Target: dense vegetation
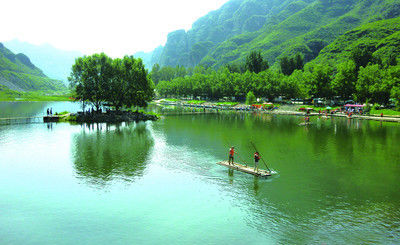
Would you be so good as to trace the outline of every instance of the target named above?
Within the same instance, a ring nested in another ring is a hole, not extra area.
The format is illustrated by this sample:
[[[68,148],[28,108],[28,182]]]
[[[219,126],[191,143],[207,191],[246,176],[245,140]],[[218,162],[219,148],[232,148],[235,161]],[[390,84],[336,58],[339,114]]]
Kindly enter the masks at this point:
[[[336,40],[339,41],[325,52],[335,56],[343,50],[350,50],[365,41],[356,36],[364,32],[355,33],[347,36],[348,40],[354,42],[354,46],[347,47],[344,41],[336,39],[341,35],[358,27],[381,20],[388,20],[400,16],[400,3],[396,0],[266,0],[231,0],[219,9],[197,20],[189,31],[179,30],[169,34],[165,47],[159,47],[150,54],[141,53],[150,67],[157,62],[161,67],[168,66],[178,66],[193,67],[197,65],[208,67],[220,68],[228,64],[239,64],[244,62],[246,57],[254,50],[260,50],[263,57],[273,66],[277,66],[282,58],[292,56],[298,53],[302,53],[305,61],[310,61],[317,57],[324,48]],[[386,36],[381,39],[371,35],[370,38],[382,41],[379,45],[383,46],[382,52],[386,52],[385,46],[395,46],[400,35],[396,34],[392,36]],[[388,31],[394,22],[385,24]],[[347,57],[343,56],[342,62]]]
[[[160,81],[155,88],[161,96],[186,97],[200,97],[217,100],[225,97],[243,101],[248,93],[253,93],[256,97],[271,100],[279,96],[287,98],[327,98],[331,99],[338,98],[342,100],[353,99],[359,102],[379,103],[385,105],[390,104],[390,97],[400,103],[400,66],[396,59],[375,57],[370,51],[358,47],[353,50],[350,59],[336,65],[309,63],[303,68],[302,64],[293,63],[293,72],[288,75],[276,70],[268,69],[257,73],[249,70],[249,66],[245,64],[241,67],[248,67],[245,72],[231,72],[228,66],[216,71],[210,68],[197,67],[192,70],[193,74],[185,75],[175,72],[175,77],[170,81]],[[283,61],[300,59],[297,55],[293,57],[286,57],[280,61],[281,70],[288,65]],[[175,70],[183,71],[182,67],[177,67]],[[169,71],[174,70],[170,66]]]
[[[60,93],[56,94],[58,93],[53,92],[49,94],[45,92],[41,91],[34,91],[24,92],[11,90],[6,87],[7,86],[1,85],[0,86],[0,101],[66,101],[70,100],[70,96],[64,93],[65,92]]]
[[[72,68],[71,76],[69,78],[71,86],[75,94],[77,100],[91,103],[98,110],[105,104],[115,107],[117,111],[122,107],[140,106],[143,107],[153,98],[154,90],[154,86],[152,82],[148,77],[147,69],[145,69],[141,59],[136,59],[131,56],[126,56],[120,60],[120,58],[112,59],[103,53],[77,58]]]
[[[59,81],[51,79],[44,75],[42,71],[32,64],[29,58],[23,54],[16,54],[16,55],[6,48],[0,43],[0,84],[10,90],[19,91],[45,91],[54,93],[55,92],[66,92],[66,87]],[[2,89],[5,91],[5,88]]]

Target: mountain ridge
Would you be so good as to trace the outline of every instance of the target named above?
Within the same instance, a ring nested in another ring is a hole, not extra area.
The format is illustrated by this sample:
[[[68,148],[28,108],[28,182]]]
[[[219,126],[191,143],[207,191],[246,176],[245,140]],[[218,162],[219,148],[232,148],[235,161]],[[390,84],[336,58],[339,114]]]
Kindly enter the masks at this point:
[[[0,85],[2,85],[2,90],[7,89],[19,91],[65,91],[66,88],[60,81],[48,78],[45,74],[30,61],[29,57],[21,53],[15,54],[8,49],[0,42]]]
[[[67,79],[70,74],[70,70],[75,61],[74,59],[84,55],[78,51],[67,51],[58,49],[49,44],[35,45],[27,42],[23,42],[16,39],[10,41],[4,42],[4,45],[14,53],[22,53],[28,56],[32,62],[34,64],[43,71],[43,73],[47,76],[64,82],[64,84],[69,84]]]
[[[150,66],[157,63],[163,66],[181,66],[192,67],[198,65],[202,65],[206,67],[218,67],[228,64],[243,62],[245,58],[251,51],[260,50],[263,56],[272,65],[282,57],[300,53],[304,55],[306,62],[315,59],[321,50],[346,32],[364,24],[380,20],[394,18],[400,15],[400,2],[392,0],[292,0],[281,1],[271,0],[264,1],[260,0],[230,0],[219,9],[211,12],[194,22],[191,29],[187,31],[179,30],[169,33],[166,44],[162,48],[162,52],[158,49],[159,54],[154,57],[153,52],[147,53],[152,59],[144,58],[144,62]]]

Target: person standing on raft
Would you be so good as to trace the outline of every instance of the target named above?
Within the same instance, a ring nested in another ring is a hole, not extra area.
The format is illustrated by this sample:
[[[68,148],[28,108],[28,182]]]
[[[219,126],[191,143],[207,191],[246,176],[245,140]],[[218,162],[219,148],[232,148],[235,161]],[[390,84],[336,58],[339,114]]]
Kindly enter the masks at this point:
[[[233,166],[234,164],[234,147],[232,146],[229,151],[229,155],[228,162],[230,166],[231,162]]]
[[[254,160],[255,164],[254,171],[258,172],[258,163],[260,159],[261,158],[259,153],[257,152],[255,152],[254,155]]]

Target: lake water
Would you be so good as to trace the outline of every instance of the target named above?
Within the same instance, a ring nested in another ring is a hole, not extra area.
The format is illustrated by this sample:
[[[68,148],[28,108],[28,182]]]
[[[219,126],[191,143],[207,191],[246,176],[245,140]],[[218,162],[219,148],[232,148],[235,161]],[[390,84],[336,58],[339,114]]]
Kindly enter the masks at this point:
[[[300,125],[301,117],[235,113],[169,116],[156,122],[136,123],[116,125],[72,125],[68,123],[37,123],[0,125],[0,244],[352,244],[369,243],[394,244],[400,241],[400,124],[355,120],[310,118],[313,124],[306,127]],[[254,142],[268,166],[279,173],[272,177],[261,179],[239,172],[233,172],[215,163],[227,158],[229,146],[234,145],[238,153],[235,160],[252,164],[253,150],[250,141]],[[64,102],[0,102],[0,117],[13,116],[42,115],[49,106],[55,111],[78,110],[79,104]]]

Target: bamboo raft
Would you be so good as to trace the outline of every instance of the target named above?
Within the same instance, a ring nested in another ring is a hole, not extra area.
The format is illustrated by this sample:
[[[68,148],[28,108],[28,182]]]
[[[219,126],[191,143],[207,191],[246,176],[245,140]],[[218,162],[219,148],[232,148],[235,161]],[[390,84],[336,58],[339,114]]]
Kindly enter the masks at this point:
[[[233,165],[229,164],[228,161],[222,161],[217,163],[218,165],[225,166],[231,169],[254,175],[255,176],[264,177],[271,176],[271,174],[270,172],[266,170],[260,169],[258,171],[254,171],[254,167],[252,167],[244,165],[237,163],[233,163]]]

